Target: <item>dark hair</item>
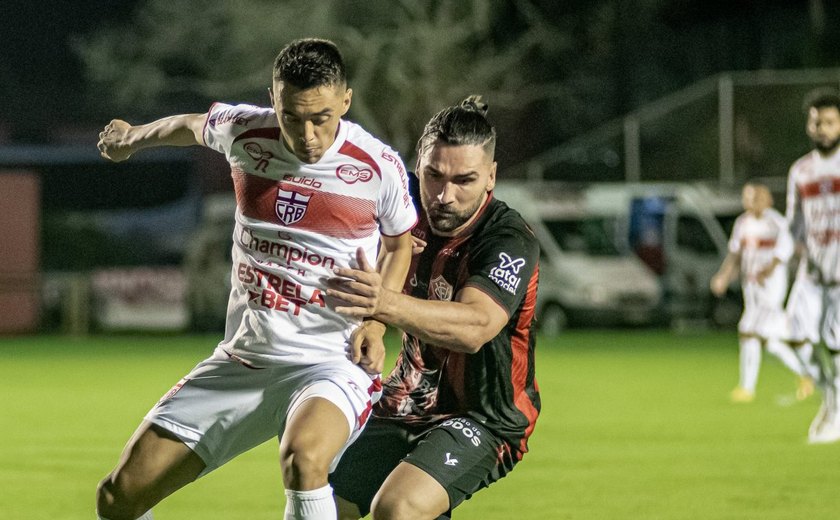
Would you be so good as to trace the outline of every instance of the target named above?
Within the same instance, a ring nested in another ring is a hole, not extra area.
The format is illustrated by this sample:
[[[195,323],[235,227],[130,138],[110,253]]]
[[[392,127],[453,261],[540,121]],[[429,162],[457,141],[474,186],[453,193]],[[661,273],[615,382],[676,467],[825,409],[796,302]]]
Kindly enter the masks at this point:
[[[273,80],[288,83],[300,89],[306,89],[326,85],[333,86],[346,84],[346,74],[344,62],[341,53],[333,42],[322,39],[308,38],[293,41],[284,47],[275,59],[273,70]]]
[[[805,97],[805,101],[803,107],[806,115],[811,108],[815,108],[819,109],[833,107],[840,111],[840,95],[836,89],[832,88],[820,88],[812,91]]]
[[[459,104],[446,108],[435,114],[426,125],[417,145],[418,155],[422,155],[423,151],[429,146],[437,142],[453,145],[478,145],[484,147],[486,152],[492,157],[495,149],[496,135],[495,127],[489,122],[486,116],[488,105],[481,101],[481,95],[471,95]]]

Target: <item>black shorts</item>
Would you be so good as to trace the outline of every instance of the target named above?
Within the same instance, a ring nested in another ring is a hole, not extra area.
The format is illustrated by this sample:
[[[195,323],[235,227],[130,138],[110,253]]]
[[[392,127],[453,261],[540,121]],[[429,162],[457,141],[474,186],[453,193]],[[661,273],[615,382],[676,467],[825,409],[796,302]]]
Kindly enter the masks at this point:
[[[451,510],[478,491],[503,477],[513,466],[508,457],[499,457],[504,443],[490,431],[473,419],[461,417],[449,419],[420,431],[397,420],[371,417],[361,436],[343,453],[338,466],[328,479],[336,495],[357,505],[363,517],[368,514],[373,498],[391,471],[403,460],[423,470],[441,484],[449,496],[450,509],[444,517],[451,517]]]

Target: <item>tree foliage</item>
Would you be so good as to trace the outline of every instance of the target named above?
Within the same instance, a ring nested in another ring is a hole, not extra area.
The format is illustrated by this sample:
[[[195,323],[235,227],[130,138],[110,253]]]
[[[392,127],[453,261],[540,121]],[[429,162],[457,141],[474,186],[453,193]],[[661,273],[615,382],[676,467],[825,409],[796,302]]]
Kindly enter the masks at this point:
[[[104,101],[139,118],[175,111],[199,111],[210,100],[266,104],[272,60],[283,45],[292,39],[310,36],[330,38],[338,43],[348,63],[349,83],[355,92],[350,116],[406,153],[411,149],[426,120],[439,109],[475,92],[487,96],[492,110],[511,111],[539,101],[567,98],[571,95],[554,68],[546,67],[546,60],[556,59],[569,48],[569,33],[549,24],[529,0],[371,0],[367,1],[245,0],[207,3],[201,0],[148,0],[140,5],[128,25],[104,29],[75,44]]]

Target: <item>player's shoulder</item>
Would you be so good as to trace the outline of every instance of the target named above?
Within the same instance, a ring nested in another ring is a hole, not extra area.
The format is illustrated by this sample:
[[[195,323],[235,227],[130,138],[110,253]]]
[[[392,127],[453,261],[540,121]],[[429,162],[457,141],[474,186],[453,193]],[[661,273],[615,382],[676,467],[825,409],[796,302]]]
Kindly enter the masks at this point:
[[[764,210],[764,215],[768,218],[774,220],[784,220],[785,218],[779,211],[772,207],[771,207]]]
[[[789,227],[787,219],[778,211],[774,208],[768,208],[765,212],[766,218],[773,223],[773,225],[782,230],[786,230]]]
[[[794,175],[804,170],[809,169],[815,160],[815,156],[813,151],[811,151],[802,156],[795,161],[792,165],[790,169],[790,174]]]
[[[490,242],[506,238],[520,240],[525,247],[537,245],[537,239],[532,229],[522,215],[515,209],[511,207],[505,202],[493,197],[488,204],[483,225],[478,240]]]
[[[216,131],[237,133],[249,129],[279,126],[273,108],[259,106],[248,104],[228,104],[219,102],[212,105],[208,113],[207,123],[209,128]]]
[[[745,226],[747,222],[751,220],[752,216],[750,213],[745,211],[737,216],[734,222],[733,227],[733,233],[739,230]]]
[[[342,119],[341,124],[344,128],[344,143],[340,150],[340,153],[353,156],[366,156],[375,161],[381,169],[391,169],[404,171],[404,166],[398,152],[383,141],[369,132],[360,125],[351,121]]]

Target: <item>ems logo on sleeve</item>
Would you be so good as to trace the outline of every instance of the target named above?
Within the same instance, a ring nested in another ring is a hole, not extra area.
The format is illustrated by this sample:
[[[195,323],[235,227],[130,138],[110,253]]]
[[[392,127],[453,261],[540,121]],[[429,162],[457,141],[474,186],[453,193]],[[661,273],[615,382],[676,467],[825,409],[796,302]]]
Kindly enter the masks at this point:
[[[287,191],[279,187],[275,207],[276,215],[283,224],[288,226],[301,220],[306,212],[311,195],[306,196],[294,191]]]
[[[512,294],[515,294],[520,283],[521,279],[518,272],[525,263],[525,258],[519,258],[513,259],[506,253],[503,252],[499,254],[500,264],[491,270],[488,277],[503,289]]]

